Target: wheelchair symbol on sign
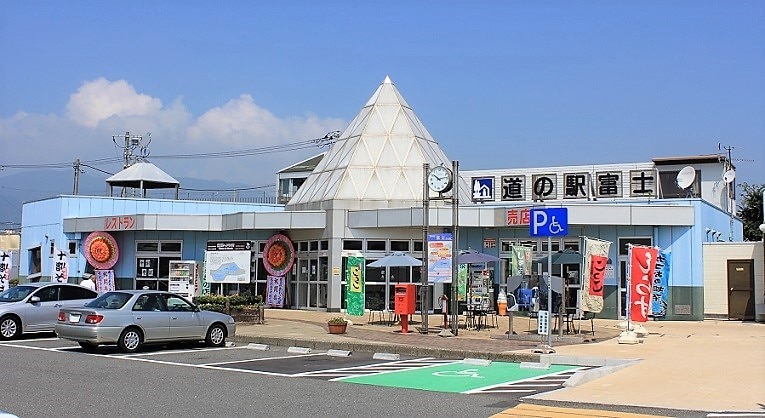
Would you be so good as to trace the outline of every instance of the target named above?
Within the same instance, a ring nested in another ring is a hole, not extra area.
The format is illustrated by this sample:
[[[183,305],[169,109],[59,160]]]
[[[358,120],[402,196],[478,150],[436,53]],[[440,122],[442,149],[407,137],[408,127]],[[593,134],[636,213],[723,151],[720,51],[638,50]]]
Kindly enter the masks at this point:
[[[480,378],[485,378],[479,374],[477,369],[467,369],[465,370],[451,370],[445,371],[433,372],[432,375],[442,377],[457,377]]]
[[[563,227],[558,223],[556,218],[555,216],[551,216],[551,221],[549,225],[549,230],[552,235],[555,235],[563,231]]]

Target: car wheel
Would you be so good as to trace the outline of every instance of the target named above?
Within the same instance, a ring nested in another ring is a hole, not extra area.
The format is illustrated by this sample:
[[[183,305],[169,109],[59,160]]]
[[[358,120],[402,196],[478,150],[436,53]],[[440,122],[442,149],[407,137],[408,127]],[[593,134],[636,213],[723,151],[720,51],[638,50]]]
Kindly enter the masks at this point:
[[[213,324],[208,330],[207,335],[205,341],[208,346],[219,347],[223,346],[225,343],[226,335],[226,331],[224,326],[220,324]]]
[[[140,347],[142,343],[142,335],[140,331],[136,328],[126,328],[121,334],[119,338],[118,345],[121,352],[128,353],[132,353],[137,351]]]
[[[21,332],[21,325],[20,321],[16,318],[12,316],[8,315],[0,319],[0,339],[7,340],[15,338],[19,336]]]
[[[88,342],[79,342],[79,344],[83,350],[87,352],[92,352],[97,350],[98,346],[99,345]]]

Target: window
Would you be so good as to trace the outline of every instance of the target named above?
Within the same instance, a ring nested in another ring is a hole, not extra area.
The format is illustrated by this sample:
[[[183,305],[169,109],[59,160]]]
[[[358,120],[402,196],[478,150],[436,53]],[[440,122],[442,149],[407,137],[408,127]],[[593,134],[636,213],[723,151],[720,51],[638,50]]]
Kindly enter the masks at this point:
[[[32,275],[37,274],[38,276],[41,272],[41,246],[31,248],[28,252],[29,260],[29,274]]]
[[[391,243],[391,251],[399,251],[408,252],[409,250],[409,241],[396,241],[392,240]]]
[[[166,302],[167,310],[171,311],[190,312],[194,310],[192,305],[190,305],[187,301],[180,297],[172,295],[166,295]]]
[[[306,241],[302,241],[298,242],[298,251],[303,252],[307,252],[308,250],[308,242]]]
[[[373,241],[371,240],[367,242],[367,251],[383,251],[383,253],[386,249],[386,242],[384,241]]]
[[[619,254],[624,256],[628,255],[628,244],[637,245],[648,246],[652,246],[652,240],[650,237],[646,238],[641,238],[637,237],[635,238],[619,238]]]
[[[154,252],[154,253],[158,252],[159,247],[159,243],[157,242],[136,242],[136,246],[137,252]]]
[[[414,241],[413,246],[415,252],[422,252],[423,250],[423,242],[421,241]]]
[[[127,303],[131,298],[133,294],[111,291],[113,292],[108,292],[101,295],[95,299],[85,304],[84,307],[106,309],[119,309]]]
[[[328,242],[327,240],[324,240],[320,241],[320,249],[321,251],[325,251],[328,250]]]
[[[81,286],[62,286],[60,292],[60,300],[68,300],[89,299],[93,299],[97,297],[98,293],[96,292]]]
[[[73,241],[68,243],[68,251],[70,256],[72,256],[76,255],[77,247],[77,242],[76,242]]]
[[[362,249],[362,241],[360,240],[344,240],[343,243],[343,250],[356,250],[361,251]]]
[[[701,174],[700,170],[695,170],[695,177],[691,185],[686,189],[680,188],[677,184],[677,177],[680,172],[679,170],[677,171],[663,171],[659,173],[661,190],[663,198],[683,198],[692,197],[697,198],[701,197]]]
[[[37,291],[33,296],[36,296],[40,298],[40,302],[44,302],[57,301],[58,299],[58,292],[59,286],[47,286]]]
[[[180,253],[182,250],[182,242],[178,241],[179,242],[162,242],[160,246],[160,251],[163,252],[176,252]]]

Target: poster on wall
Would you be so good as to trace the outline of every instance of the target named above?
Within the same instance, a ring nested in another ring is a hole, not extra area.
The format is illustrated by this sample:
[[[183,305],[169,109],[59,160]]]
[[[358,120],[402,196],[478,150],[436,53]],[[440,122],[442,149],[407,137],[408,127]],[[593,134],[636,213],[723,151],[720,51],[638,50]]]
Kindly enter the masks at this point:
[[[266,305],[270,307],[278,307],[280,308],[284,306],[285,294],[285,283],[286,281],[284,276],[273,276],[269,275],[267,278],[267,282]]]
[[[68,253],[61,250],[54,246],[54,256],[51,277],[51,282],[64,283],[68,283],[68,262],[69,257]]]
[[[103,293],[115,290],[115,278],[113,270],[95,270],[96,280],[96,289],[98,293]]]
[[[205,281],[212,283],[249,283],[251,272],[251,259],[252,253],[250,247],[252,242],[244,241],[220,242],[216,241],[214,242],[208,242],[204,260],[205,270]]]
[[[347,258],[346,277],[347,284],[346,289],[347,315],[363,316],[365,308],[365,268],[366,270],[365,258],[360,256],[351,256]]]
[[[9,288],[11,269],[12,271],[12,255],[10,251],[0,250],[0,292],[5,290]]]
[[[659,250],[656,265],[654,272],[652,284],[651,313],[653,317],[665,317],[667,312],[668,300],[668,284],[670,276],[671,258],[671,252],[667,250]]]
[[[427,250],[428,250],[427,262],[428,272],[428,281],[434,283],[452,283],[452,233],[444,233],[442,234],[428,234]]]
[[[628,257],[630,261],[629,276],[630,285],[629,314],[630,320],[637,322],[646,322],[651,308],[651,298],[652,284],[658,253],[658,249],[654,247],[636,246],[630,246],[628,252]]]

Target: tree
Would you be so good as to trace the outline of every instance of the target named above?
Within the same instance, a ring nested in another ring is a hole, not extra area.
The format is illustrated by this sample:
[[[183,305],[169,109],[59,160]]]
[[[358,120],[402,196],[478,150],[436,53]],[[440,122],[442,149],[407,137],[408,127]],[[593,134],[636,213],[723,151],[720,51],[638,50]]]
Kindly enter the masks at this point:
[[[749,241],[758,241],[762,240],[762,233],[758,227],[763,223],[763,192],[765,189],[765,185],[749,184],[745,182],[740,185],[740,202],[738,206],[738,214],[743,223],[743,232],[744,240]]]

